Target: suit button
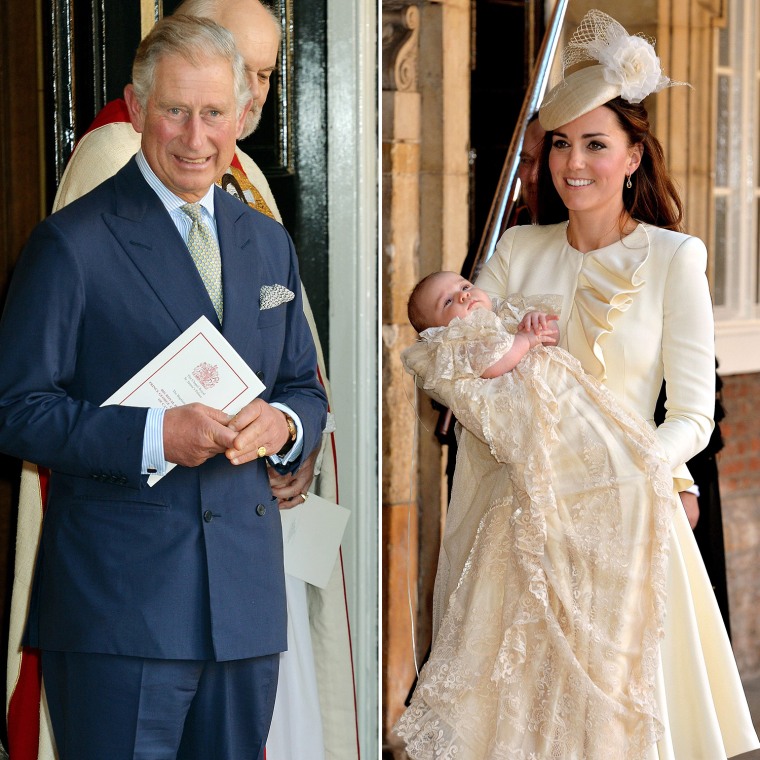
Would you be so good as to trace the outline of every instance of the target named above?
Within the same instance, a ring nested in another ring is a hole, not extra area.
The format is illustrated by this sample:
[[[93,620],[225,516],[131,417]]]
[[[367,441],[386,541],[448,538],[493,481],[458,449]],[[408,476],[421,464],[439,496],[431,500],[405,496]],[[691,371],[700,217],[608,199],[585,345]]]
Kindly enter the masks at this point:
[[[205,522],[210,523],[213,519],[213,514],[211,510],[206,510],[203,514],[203,518]]]
[[[256,507],[256,513],[260,516],[261,516],[265,515],[266,511],[266,507],[262,504],[258,504]]]

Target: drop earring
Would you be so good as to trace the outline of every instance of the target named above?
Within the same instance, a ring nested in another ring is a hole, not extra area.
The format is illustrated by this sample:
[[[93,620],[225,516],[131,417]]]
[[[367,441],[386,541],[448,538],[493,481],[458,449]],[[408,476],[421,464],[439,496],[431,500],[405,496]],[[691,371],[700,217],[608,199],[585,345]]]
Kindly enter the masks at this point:
[[[629,189],[633,188],[632,187],[631,175],[629,174],[627,174],[626,188]]]

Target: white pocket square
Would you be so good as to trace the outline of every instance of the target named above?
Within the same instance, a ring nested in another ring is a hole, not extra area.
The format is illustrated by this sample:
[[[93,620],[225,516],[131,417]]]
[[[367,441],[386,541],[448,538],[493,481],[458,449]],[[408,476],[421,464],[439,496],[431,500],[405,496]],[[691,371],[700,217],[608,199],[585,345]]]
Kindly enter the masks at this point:
[[[270,309],[293,300],[295,296],[293,292],[282,285],[277,284],[275,285],[265,285],[261,287],[260,294],[260,310],[265,310]]]

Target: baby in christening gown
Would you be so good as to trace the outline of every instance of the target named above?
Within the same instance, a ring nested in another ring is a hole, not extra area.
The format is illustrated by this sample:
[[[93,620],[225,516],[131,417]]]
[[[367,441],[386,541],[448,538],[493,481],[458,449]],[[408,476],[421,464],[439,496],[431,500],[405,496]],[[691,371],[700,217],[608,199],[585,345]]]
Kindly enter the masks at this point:
[[[509,298],[497,303],[456,273],[442,272],[421,281],[409,302],[410,319],[422,339],[404,352],[403,361],[420,386],[449,407],[462,425],[484,442],[483,453],[500,472],[490,497],[467,507],[482,516],[464,569],[448,604],[410,704],[394,728],[411,758],[607,760],[640,757],[663,735],[655,700],[655,681],[663,626],[669,526],[675,506],[671,472],[650,425],[625,409],[563,349],[541,343],[557,343],[552,321],[562,300],[558,297]]]

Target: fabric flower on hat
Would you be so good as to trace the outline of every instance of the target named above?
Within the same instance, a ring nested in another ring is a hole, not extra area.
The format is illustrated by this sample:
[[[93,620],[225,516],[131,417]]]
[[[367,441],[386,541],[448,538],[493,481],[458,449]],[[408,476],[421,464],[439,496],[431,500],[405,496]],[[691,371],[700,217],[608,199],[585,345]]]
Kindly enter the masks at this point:
[[[671,81],[662,74],[660,62],[651,43],[641,37],[633,35],[625,35],[614,40],[607,46],[602,46],[596,52],[597,59],[604,67],[604,77],[607,82],[620,86],[622,98],[631,103],[639,103],[650,94],[666,87]]]
[[[587,61],[597,61],[604,69],[604,78],[607,83],[621,89],[620,96],[629,103],[639,103],[650,94],[671,86],[686,83],[674,82],[663,74],[660,61],[654,49],[654,39],[642,34],[630,35],[622,25],[607,14],[597,9],[592,9],[587,12],[569,41],[563,54],[563,73],[576,64]]]
[[[650,94],[675,85],[690,85],[674,81],[663,74],[660,61],[655,52],[653,39],[642,34],[630,35],[620,23],[601,10],[593,9],[588,11],[569,40],[562,55],[563,80],[546,95],[539,111],[540,124],[547,130],[552,130],[618,97],[632,104],[638,104]],[[597,65],[585,65],[592,60]]]

